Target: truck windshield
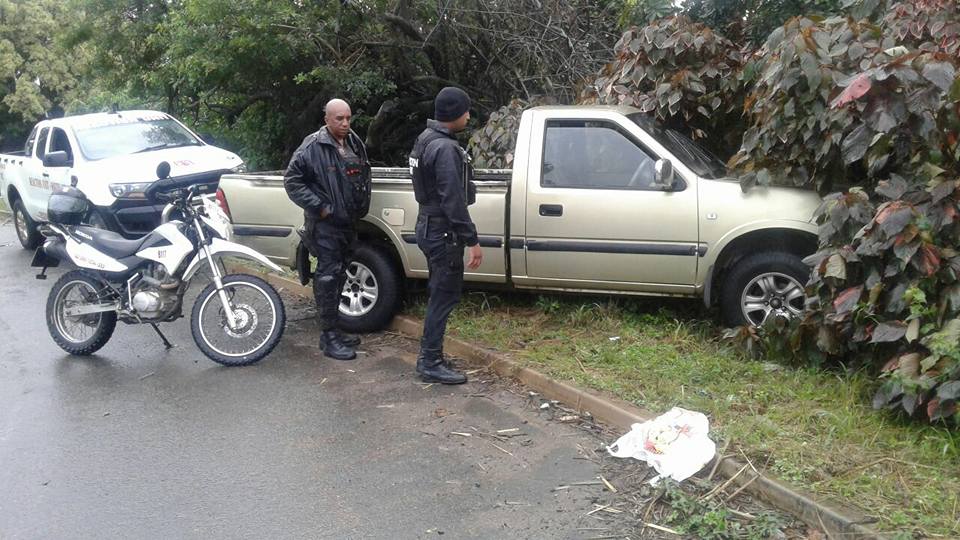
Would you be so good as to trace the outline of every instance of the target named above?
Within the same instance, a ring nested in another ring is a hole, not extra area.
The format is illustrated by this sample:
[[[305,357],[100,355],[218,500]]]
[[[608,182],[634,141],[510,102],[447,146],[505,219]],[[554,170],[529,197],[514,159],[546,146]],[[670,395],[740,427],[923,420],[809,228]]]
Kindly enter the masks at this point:
[[[74,130],[80,150],[87,160],[93,161],[112,157],[168,148],[201,145],[200,141],[173,119],[157,119],[130,123],[121,123],[79,128]]]
[[[634,113],[627,116],[631,120],[657,140],[696,174],[701,177],[715,179],[726,177],[728,173],[726,166],[721,160],[686,136],[674,130],[665,128],[649,116],[643,113]]]

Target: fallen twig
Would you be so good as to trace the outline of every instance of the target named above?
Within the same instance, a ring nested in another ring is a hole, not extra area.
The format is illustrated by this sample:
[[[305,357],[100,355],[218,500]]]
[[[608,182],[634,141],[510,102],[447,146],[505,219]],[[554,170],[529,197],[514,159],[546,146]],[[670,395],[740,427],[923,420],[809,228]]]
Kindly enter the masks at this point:
[[[742,518],[752,520],[756,519],[756,516],[748,513],[739,511],[731,508],[726,508],[730,513]]]
[[[608,490],[614,493],[616,493],[619,491],[602,475],[599,477]]]
[[[737,473],[730,477],[727,481],[722,484],[718,486],[699,499],[702,501],[708,500],[714,496],[718,493],[724,490],[741,474],[750,466],[745,464]]]
[[[827,537],[828,540],[833,540],[833,536],[831,534],[827,529],[823,521],[819,512],[817,512],[817,514],[818,520],[823,531]]]
[[[896,459],[888,457],[884,457],[865,464],[854,467],[842,473],[841,476],[846,476],[854,472],[872,467],[873,466],[885,462],[889,462],[912,466],[934,470],[940,470],[936,467],[930,466]]]
[[[657,530],[679,536],[682,534],[672,529],[651,523],[646,523],[645,521],[644,525]]]
[[[502,452],[508,455],[512,456],[514,455],[510,452],[494,443],[491,442],[490,444]]]
[[[724,504],[726,504],[733,499],[746,488],[759,478],[760,478],[761,474],[757,473],[752,478],[743,484],[736,490],[724,500]]]
[[[729,445],[729,439],[724,444],[723,449],[717,455],[710,473],[709,474],[706,479],[708,482],[712,479],[716,472],[720,463],[724,458],[724,456]]]
[[[594,514],[609,507],[611,505],[594,505],[598,507],[587,513],[586,516],[589,516]]]

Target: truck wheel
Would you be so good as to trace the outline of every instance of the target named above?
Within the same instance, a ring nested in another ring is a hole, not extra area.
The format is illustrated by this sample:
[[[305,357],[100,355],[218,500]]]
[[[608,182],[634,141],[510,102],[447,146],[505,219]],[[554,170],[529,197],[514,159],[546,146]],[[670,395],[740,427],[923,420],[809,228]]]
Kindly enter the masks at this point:
[[[24,205],[20,199],[13,200],[13,219],[16,232],[22,247],[27,250],[31,250],[36,249],[42,239],[36,224],[26,211]]]
[[[804,309],[804,284],[808,281],[810,269],[798,256],[784,252],[767,252],[744,257],[727,275],[721,288],[720,306],[724,323],[729,326],[738,326],[743,325],[760,326],[771,316],[793,317],[800,316]]]
[[[354,333],[366,333],[380,330],[387,326],[398,310],[401,297],[401,277],[388,255],[381,250],[369,245],[361,245],[354,253],[353,259],[348,263],[346,280],[341,295],[339,321],[342,329]]]

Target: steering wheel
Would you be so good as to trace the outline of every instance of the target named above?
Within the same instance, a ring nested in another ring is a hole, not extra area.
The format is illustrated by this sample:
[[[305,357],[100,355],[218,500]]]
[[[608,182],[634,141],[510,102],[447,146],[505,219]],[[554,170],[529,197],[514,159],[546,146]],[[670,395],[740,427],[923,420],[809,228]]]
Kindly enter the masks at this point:
[[[653,160],[645,159],[640,163],[627,185],[627,187],[637,187],[641,185],[641,179],[648,178],[652,178],[653,174],[653,168],[654,164]],[[648,181],[642,185],[649,185]]]

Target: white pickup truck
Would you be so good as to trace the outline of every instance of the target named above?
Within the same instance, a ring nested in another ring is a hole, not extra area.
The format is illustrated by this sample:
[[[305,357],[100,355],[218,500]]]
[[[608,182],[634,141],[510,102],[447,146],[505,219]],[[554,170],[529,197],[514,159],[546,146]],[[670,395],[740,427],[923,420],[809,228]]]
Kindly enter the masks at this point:
[[[16,231],[24,249],[34,249],[41,239],[36,224],[47,221],[47,202],[49,195],[65,186],[74,186],[85,194],[92,204],[92,210],[86,221],[133,239],[153,230],[159,223],[162,207],[151,204],[143,197],[144,188],[157,179],[156,167],[163,161],[172,166],[171,176],[198,174],[200,180],[215,184],[224,172],[244,172],[243,162],[237,155],[208,144],[172,116],[162,112],[135,110],[81,115],[40,121],[32,130],[21,152],[0,155],[0,193],[13,213]]]

